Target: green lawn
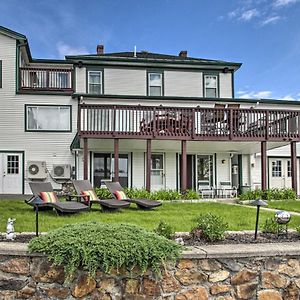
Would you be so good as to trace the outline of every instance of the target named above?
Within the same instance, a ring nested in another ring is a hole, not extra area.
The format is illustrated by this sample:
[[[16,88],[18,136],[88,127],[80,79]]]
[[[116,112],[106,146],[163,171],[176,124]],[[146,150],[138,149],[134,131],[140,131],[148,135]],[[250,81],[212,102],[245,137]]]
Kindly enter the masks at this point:
[[[229,223],[229,230],[249,230],[254,229],[255,224],[256,210],[252,208],[246,207],[215,203],[165,203],[154,211],[144,211],[136,209],[132,203],[131,208],[125,209],[121,212],[117,213],[101,213],[98,206],[93,206],[92,212],[87,212],[66,216],[59,216],[54,212],[40,212],[40,231],[49,231],[62,226],[62,225],[91,220],[95,220],[107,223],[129,223],[138,225],[151,230],[156,227],[160,220],[164,220],[169,224],[177,231],[189,231],[193,225],[192,219],[200,213],[212,212],[223,217],[225,221]],[[0,200],[0,231],[5,233],[6,227],[6,222],[9,217],[16,218],[15,227],[15,232],[33,232],[35,229],[35,214],[30,206],[21,201],[11,200]],[[260,224],[263,224],[266,218],[274,215],[274,213],[261,211]],[[300,225],[300,217],[293,217],[289,227],[294,228]]]
[[[296,212],[300,212],[300,201],[269,201],[267,207],[272,208],[283,210],[291,211]]]

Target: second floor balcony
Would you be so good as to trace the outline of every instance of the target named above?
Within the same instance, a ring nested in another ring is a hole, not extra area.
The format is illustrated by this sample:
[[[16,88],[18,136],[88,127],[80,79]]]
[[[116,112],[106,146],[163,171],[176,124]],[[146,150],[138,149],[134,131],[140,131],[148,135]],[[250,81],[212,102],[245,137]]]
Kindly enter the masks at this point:
[[[44,92],[54,92],[71,93],[73,92],[72,81],[72,69],[52,68],[53,69],[45,68],[41,68],[23,67],[19,69],[19,90],[25,92],[39,91]]]
[[[241,109],[239,108],[203,108],[199,107],[191,108],[136,106],[79,104],[78,129],[79,135],[83,137],[98,138],[167,139],[180,140],[201,140],[264,141],[299,141],[300,137],[300,111],[292,110]]]

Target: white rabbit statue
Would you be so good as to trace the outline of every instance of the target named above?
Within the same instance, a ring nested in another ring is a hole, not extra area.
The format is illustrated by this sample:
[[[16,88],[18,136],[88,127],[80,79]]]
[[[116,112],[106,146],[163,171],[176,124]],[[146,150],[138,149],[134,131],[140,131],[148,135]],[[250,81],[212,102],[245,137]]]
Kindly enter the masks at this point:
[[[13,240],[17,237],[16,236],[14,229],[14,223],[16,219],[14,219],[8,218],[7,224],[6,235],[6,239],[9,240]]]

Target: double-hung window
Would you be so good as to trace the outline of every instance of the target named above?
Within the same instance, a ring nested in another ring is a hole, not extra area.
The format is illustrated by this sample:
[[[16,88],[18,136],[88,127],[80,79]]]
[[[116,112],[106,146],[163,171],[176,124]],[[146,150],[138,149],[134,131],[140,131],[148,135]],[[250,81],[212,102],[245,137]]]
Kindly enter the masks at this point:
[[[39,105],[25,105],[26,121],[26,131],[71,131],[71,106]]]
[[[88,93],[91,94],[96,94],[98,95],[103,93],[102,78],[103,74],[102,71],[98,71],[94,70],[96,71],[88,71]]]
[[[148,75],[148,96],[162,96],[163,94],[163,84],[162,86],[163,77],[162,73],[153,72],[149,72]]]
[[[272,162],[272,177],[281,177],[282,175],[282,164],[281,160],[277,160]]]
[[[217,98],[218,96],[218,76],[216,75],[205,75],[204,77],[205,95],[206,98]]]

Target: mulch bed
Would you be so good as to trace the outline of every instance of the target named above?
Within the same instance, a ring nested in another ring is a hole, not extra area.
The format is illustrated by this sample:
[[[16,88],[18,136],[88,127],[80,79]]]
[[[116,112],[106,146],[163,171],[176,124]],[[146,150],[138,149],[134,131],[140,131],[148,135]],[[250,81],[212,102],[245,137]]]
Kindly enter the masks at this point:
[[[204,239],[200,238],[194,238],[189,235],[182,237],[186,246],[199,246],[217,244],[246,244],[269,243],[277,243],[296,242],[300,241],[300,234],[294,232],[290,232],[287,234],[280,234],[280,235],[268,233],[259,233],[256,240],[254,238],[254,234],[244,233],[233,233],[227,234],[225,239],[221,241],[215,242],[209,242]]]

